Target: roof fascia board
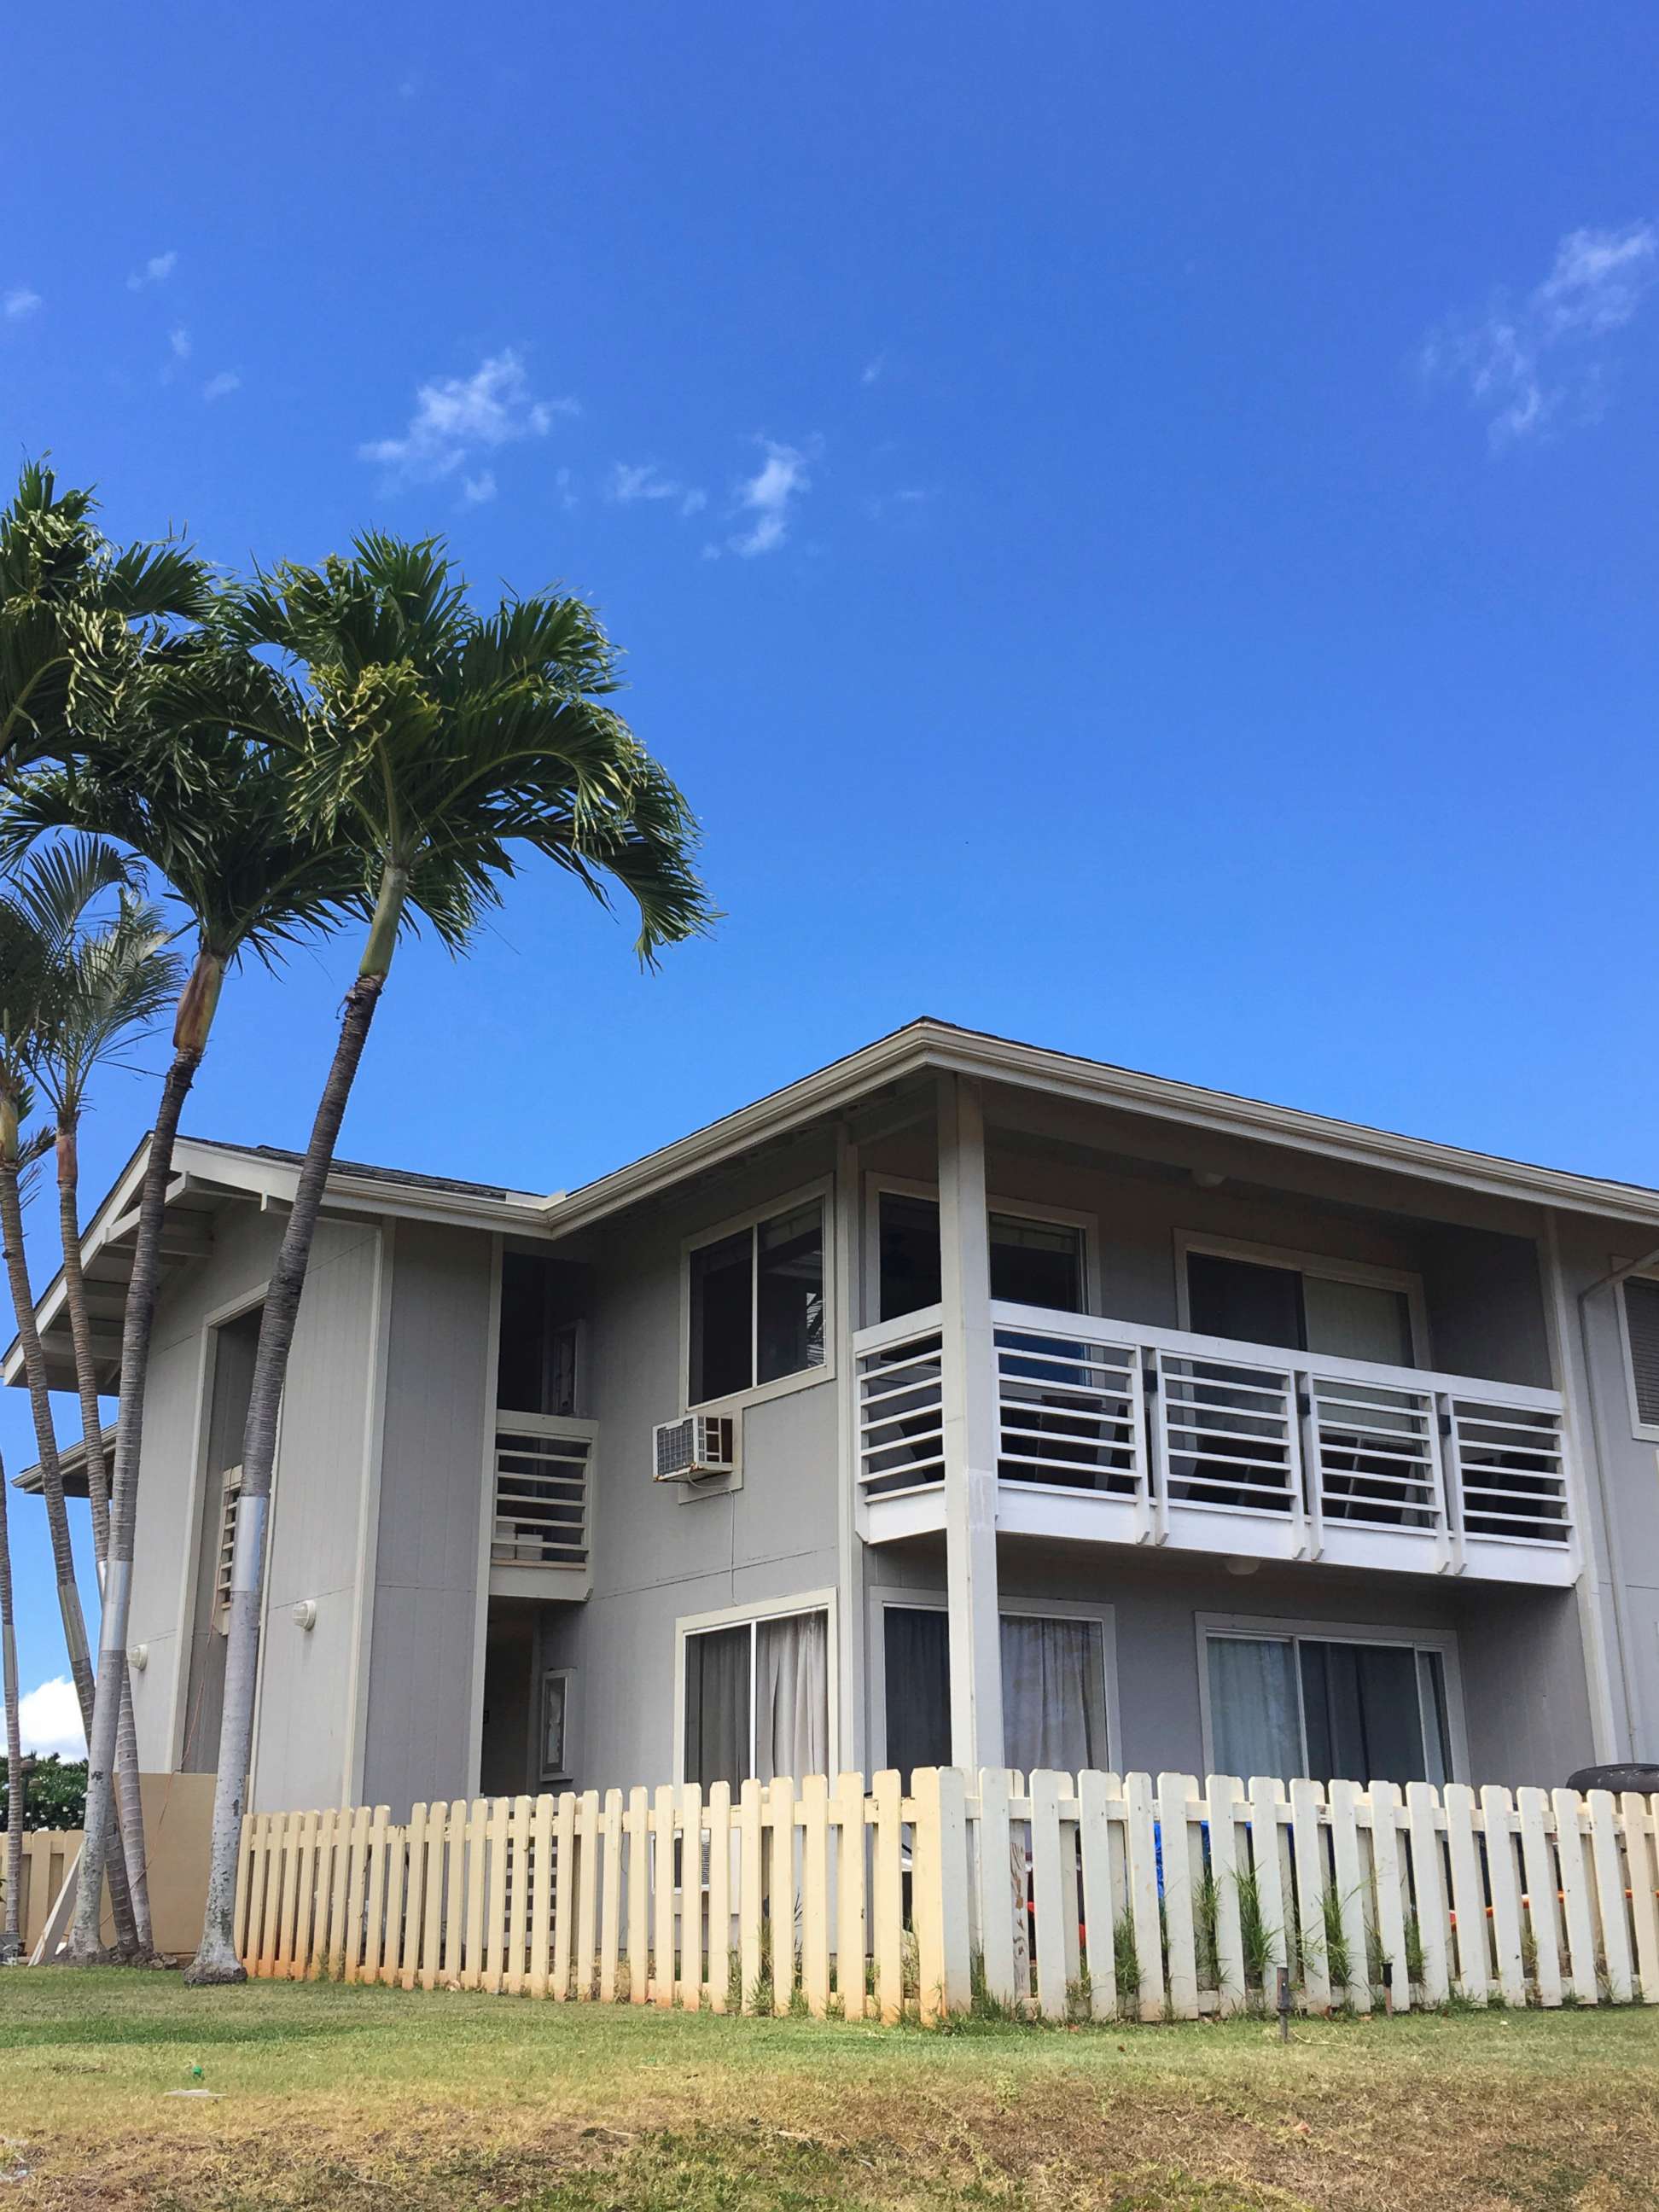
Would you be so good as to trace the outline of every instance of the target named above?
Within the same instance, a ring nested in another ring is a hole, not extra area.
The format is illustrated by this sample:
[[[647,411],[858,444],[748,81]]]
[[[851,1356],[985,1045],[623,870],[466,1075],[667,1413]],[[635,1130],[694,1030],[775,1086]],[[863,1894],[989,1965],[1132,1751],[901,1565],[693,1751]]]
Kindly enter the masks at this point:
[[[557,1237],[655,1194],[757,1144],[848,1105],[870,1088],[931,1068],[1015,1085],[1086,1103],[1113,1106],[1170,1122],[1255,1140],[1492,1196],[1589,1214],[1659,1224],[1659,1193],[1497,1158],[1075,1059],[1036,1048],[922,1022],[901,1030],[544,1207],[544,1225]]]

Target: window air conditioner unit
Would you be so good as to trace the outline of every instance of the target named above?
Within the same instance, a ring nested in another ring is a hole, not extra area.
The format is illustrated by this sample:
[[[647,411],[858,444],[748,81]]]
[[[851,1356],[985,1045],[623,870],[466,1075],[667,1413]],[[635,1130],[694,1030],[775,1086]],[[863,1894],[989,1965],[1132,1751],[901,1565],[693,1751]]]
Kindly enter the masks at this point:
[[[659,1481],[696,1481],[735,1472],[735,1421],[732,1416],[710,1416],[693,1413],[674,1421],[657,1425],[653,1431],[653,1479]]]

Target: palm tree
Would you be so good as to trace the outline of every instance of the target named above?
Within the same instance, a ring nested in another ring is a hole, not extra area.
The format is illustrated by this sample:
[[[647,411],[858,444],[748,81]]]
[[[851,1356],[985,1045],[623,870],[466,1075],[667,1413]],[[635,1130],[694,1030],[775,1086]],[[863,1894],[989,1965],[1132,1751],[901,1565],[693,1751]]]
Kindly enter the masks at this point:
[[[0,774],[12,773],[33,761],[68,757],[78,749],[83,725],[108,719],[109,701],[149,653],[174,636],[177,623],[198,621],[208,612],[212,593],[207,569],[175,540],[115,548],[104,538],[94,521],[97,502],[88,489],[58,489],[55,474],[40,462],[24,464],[15,494],[0,513]]]
[[[88,1085],[101,1067],[122,1065],[129,1045],[149,1029],[177,994],[182,971],[155,906],[137,892],[123,887],[116,915],[107,928],[70,943],[60,963],[49,1014],[30,1056],[38,1085],[53,1109],[64,1297],[75,1359],[94,1547],[100,1577],[107,1580],[109,1527],[108,1492],[97,1373],[81,1256],[78,1192],[78,1133]],[[121,1698],[116,1766],[119,1817],[140,1951],[151,1948],[137,1735],[124,1648],[120,1657]],[[14,880],[10,896],[26,912],[50,900],[50,882],[40,884],[38,858]]]
[[[51,1131],[22,1133],[34,1106],[33,1060],[55,1009],[66,963],[95,902],[129,883],[131,863],[105,841],[86,836],[45,849],[33,858],[26,876],[15,877],[0,897],[0,973],[6,1000],[0,1007],[0,1234],[34,1427],[65,1644],[83,1728],[90,1734],[96,1692],[78,1588],[45,1360],[35,1319],[24,1240],[22,1180],[52,1144]],[[137,1936],[125,1854],[119,1851],[108,1860],[107,1871],[118,1946],[124,1953],[137,1954]],[[105,1868],[100,1863],[99,1895],[100,1906]]]
[[[0,1926],[0,1965],[16,1958],[21,1950],[21,1899],[26,1780],[21,1755],[20,1689],[15,1626],[3,1462],[0,1460],[0,1668],[3,1673],[8,1789],[4,1916]]]
[[[319,570],[287,565],[233,603],[231,630],[250,649],[274,649],[305,683],[293,788],[301,816],[356,852],[374,907],[264,1305],[243,1445],[208,1899],[201,1943],[186,1978],[198,1984],[244,1979],[233,1929],[239,1839],[251,1752],[265,1518],[274,1463],[277,1413],[314,1231],[344,1109],[400,933],[422,916],[452,950],[463,949],[524,848],[565,870],[604,903],[613,882],[632,897],[640,915],[635,951],[650,965],[661,947],[706,930],[713,915],[693,865],[696,829],[680,793],[604,699],[617,688],[614,653],[592,611],[569,596],[504,602],[489,617],[469,607],[465,584],[434,539],[411,544],[372,533]]]
[[[303,820],[291,782],[292,703],[286,685],[257,664],[216,650],[147,671],[125,703],[124,723],[137,738],[24,777],[0,811],[0,866],[53,829],[99,830],[149,863],[186,911],[196,933],[196,954],[176,1004],[173,1052],[147,1153],[124,1319],[116,1447],[110,1489],[108,1571],[100,1632],[97,1706],[88,1734],[88,1811],[70,1953],[83,1960],[99,1954],[99,1900],[118,1732],[148,1364],[160,1273],[161,1237],[179,1116],[206,1047],[225,975],[250,956],[273,965],[293,941],[327,927],[342,911],[363,912],[361,860],[338,843],[323,842]],[[255,720],[291,741],[280,747],[247,732]]]

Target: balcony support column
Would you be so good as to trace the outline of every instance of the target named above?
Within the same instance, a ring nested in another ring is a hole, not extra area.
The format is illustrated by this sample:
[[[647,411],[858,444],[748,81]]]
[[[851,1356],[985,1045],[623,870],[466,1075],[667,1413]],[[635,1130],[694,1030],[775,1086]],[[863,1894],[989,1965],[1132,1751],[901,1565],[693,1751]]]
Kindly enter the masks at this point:
[[[942,1393],[952,1763],[969,1771],[1004,1763],[1001,1666],[996,1523],[999,1421],[994,1334],[990,1310],[989,1243],[982,1106],[977,1085],[969,1079],[948,1073],[939,1079],[938,1121],[942,1307]]]

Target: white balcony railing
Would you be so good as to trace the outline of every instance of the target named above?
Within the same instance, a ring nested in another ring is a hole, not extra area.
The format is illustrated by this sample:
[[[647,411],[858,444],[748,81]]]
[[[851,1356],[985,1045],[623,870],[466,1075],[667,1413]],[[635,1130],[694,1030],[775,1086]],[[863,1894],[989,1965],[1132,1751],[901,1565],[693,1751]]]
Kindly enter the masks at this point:
[[[1169,1544],[1208,1551],[1552,1582],[1571,1579],[1574,1543],[1558,1392],[1328,1357],[1033,1308],[993,1305],[1000,1435],[999,1526],[1030,1533]],[[896,1533],[927,1523],[919,1503],[896,1516],[891,1501],[936,1495],[944,1478],[941,1313],[934,1308],[856,1335],[860,1489]]]
[[[563,1417],[499,1413],[495,1440],[491,1588],[503,1595],[553,1595],[576,1579],[586,1588],[589,1562],[589,1477],[597,1427],[593,1423]]]

